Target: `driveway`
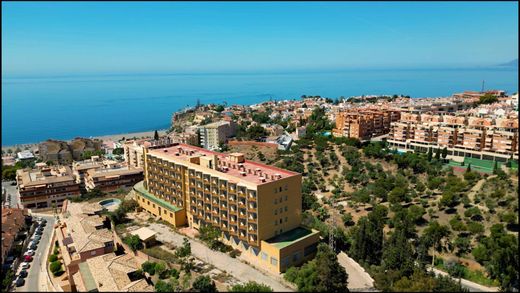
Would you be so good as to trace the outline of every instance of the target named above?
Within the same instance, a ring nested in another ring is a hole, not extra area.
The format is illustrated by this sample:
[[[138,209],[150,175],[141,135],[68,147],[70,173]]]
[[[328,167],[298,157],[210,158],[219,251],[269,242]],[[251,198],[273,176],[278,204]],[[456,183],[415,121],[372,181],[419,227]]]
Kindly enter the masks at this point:
[[[337,255],[339,264],[344,267],[348,275],[348,289],[351,291],[374,291],[374,281],[368,273],[356,262],[351,258],[346,255],[343,251]]]
[[[28,270],[28,275],[25,279],[25,284],[21,287],[15,287],[15,291],[20,292],[44,292],[55,291],[52,287],[48,289],[47,282],[47,273],[46,269],[48,254],[48,250],[51,244],[53,229],[55,222],[54,216],[39,214],[32,214],[34,219],[41,217],[47,220],[47,224],[44,229],[43,233],[35,254]],[[16,276],[21,269],[19,266]]]
[[[270,286],[275,292],[282,291],[293,291],[293,290],[285,286],[279,281],[248,265],[241,262],[237,259],[233,258],[226,254],[212,250],[203,244],[192,239],[189,239],[193,255],[203,261],[211,264],[221,270],[225,271],[237,279],[242,282],[255,281]],[[156,223],[152,223],[147,227],[158,233],[156,239],[164,243],[170,243],[176,246],[182,246],[184,235],[179,234],[174,231],[165,225]]]

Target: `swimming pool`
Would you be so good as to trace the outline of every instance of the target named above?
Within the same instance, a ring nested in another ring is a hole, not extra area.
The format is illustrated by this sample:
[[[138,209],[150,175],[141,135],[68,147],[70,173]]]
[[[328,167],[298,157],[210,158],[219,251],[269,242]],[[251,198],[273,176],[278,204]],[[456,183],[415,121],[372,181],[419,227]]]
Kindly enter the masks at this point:
[[[99,204],[106,208],[109,207],[114,206],[118,206],[121,202],[121,200],[116,198],[110,198],[112,199],[107,199],[99,202]]]

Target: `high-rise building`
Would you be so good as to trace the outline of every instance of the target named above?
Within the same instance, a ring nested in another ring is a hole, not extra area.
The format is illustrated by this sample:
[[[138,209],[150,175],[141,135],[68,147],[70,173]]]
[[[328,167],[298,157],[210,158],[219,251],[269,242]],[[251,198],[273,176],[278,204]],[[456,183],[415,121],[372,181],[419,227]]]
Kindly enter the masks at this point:
[[[157,217],[177,227],[188,226],[197,229],[204,225],[212,225],[221,230],[224,241],[246,252],[261,265],[275,272],[285,271],[290,266],[299,264],[314,256],[319,237],[317,232],[300,227],[302,199],[301,190],[302,178],[301,174],[245,160],[244,155],[239,153],[223,154],[184,144],[173,143],[168,146],[144,147],[144,181],[133,187],[137,192],[137,201],[142,208]]]
[[[199,127],[200,143],[201,146],[207,149],[213,150],[218,148],[220,143],[224,142],[230,137],[234,136],[236,133],[236,124],[231,121],[219,121],[213,123],[202,126]]]

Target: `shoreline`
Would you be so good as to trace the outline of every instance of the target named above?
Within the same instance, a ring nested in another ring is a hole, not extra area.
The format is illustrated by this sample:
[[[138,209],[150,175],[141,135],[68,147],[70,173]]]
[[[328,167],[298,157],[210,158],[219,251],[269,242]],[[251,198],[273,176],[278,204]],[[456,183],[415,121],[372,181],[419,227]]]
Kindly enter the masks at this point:
[[[153,137],[155,130],[149,130],[151,131],[134,132],[115,134],[104,135],[96,136],[82,137],[85,138],[99,139],[105,141],[111,140],[116,142],[123,138],[127,138],[126,139],[135,137],[139,139],[143,137]],[[3,151],[7,152],[8,149],[12,149],[14,153],[17,147],[23,150],[26,148],[33,149],[37,147],[42,142],[34,143],[18,144],[14,145],[4,146],[1,147]],[[168,129],[157,129],[159,135],[164,135]],[[59,140],[69,142],[74,139],[69,139],[65,140],[61,139],[56,139]]]

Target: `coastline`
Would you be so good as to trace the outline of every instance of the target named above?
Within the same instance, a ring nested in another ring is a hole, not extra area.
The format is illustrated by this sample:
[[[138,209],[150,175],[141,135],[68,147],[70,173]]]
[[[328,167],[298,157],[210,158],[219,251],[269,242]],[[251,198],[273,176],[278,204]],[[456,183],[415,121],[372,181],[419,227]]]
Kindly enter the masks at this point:
[[[136,137],[137,139],[149,137],[153,137],[155,130],[149,130],[151,131],[140,132],[136,132],[116,134],[98,136],[86,137],[87,138],[99,139],[103,141],[107,141],[111,140],[114,141],[118,141],[123,138],[127,139]],[[17,147],[23,150],[26,148],[33,150],[38,147],[39,142],[37,143],[20,144],[16,145],[4,146],[1,147],[3,151],[7,152],[8,149],[12,149],[14,153]],[[167,129],[157,129],[160,136],[166,134]],[[70,142],[74,139],[69,139],[64,141]]]

